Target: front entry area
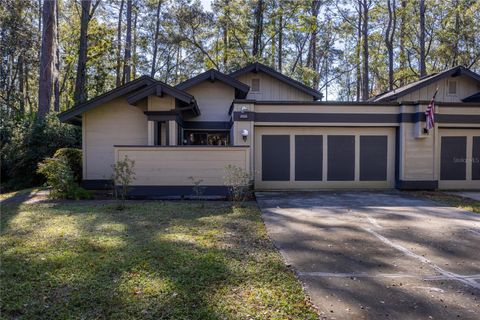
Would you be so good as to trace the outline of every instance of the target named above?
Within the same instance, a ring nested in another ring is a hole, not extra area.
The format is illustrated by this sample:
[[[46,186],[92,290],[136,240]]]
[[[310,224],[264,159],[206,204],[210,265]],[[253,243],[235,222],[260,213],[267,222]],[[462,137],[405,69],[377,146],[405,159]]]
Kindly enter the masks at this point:
[[[395,183],[395,128],[385,127],[374,128],[352,127],[255,127],[255,186],[256,190],[269,189],[307,189],[330,188],[393,188]]]

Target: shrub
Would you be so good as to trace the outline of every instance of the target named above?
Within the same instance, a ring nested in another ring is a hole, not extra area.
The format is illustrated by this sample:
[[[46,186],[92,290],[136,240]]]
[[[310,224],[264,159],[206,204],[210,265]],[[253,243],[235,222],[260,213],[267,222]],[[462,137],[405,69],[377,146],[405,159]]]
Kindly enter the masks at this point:
[[[51,113],[44,119],[38,119],[34,117],[3,119],[0,122],[0,139],[1,169],[2,183],[7,190],[19,189],[34,186],[40,185],[45,182],[45,178],[36,171],[38,163],[49,157],[53,156],[54,152],[60,148],[71,147],[80,147],[81,141],[81,129],[75,126],[61,123],[58,119],[56,114]]]
[[[74,175],[67,162],[64,157],[58,158],[48,158],[38,164],[37,172],[43,175],[47,180],[46,184],[51,188],[50,193],[50,197],[56,199],[86,199],[91,198],[91,194],[86,190],[82,188],[75,182]]]
[[[54,157],[58,159],[63,158],[66,162],[70,169],[72,170],[75,182],[81,183],[82,177],[82,150],[77,148],[60,148],[55,152]]]
[[[243,169],[237,166],[231,165],[225,166],[224,184],[229,188],[230,196],[233,201],[244,201],[249,197],[250,193],[250,189],[251,181],[249,173]]]
[[[188,179],[192,181],[193,185],[193,191],[196,197],[198,198],[202,197],[205,191],[205,187],[203,187],[202,188],[201,183],[203,183],[203,179],[196,179],[195,177],[191,176]]]
[[[131,183],[135,178],[135,174],[134,169],[135,161],[131,160],[126,155],[123,160],[118,160],[112,167],[113,171],[112,180],[114,188],[114,194],[116,199],[118,203],[118,209],[123,210],[125,207],[125,201],[128,195],[128,190]]]

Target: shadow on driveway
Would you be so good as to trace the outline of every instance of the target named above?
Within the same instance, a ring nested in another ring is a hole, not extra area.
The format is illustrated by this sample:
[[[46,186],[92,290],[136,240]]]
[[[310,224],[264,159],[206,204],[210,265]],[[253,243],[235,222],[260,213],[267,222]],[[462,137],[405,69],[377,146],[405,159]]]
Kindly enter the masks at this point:
[[[323,319],[477,319],[480,312],[480,216],[433,202],[427,201],[397,192],[386,193],[354,192],[297,192],[293,193],[274,192],[256,194],[269,235],[284,257],[287,263],[293,266]]]

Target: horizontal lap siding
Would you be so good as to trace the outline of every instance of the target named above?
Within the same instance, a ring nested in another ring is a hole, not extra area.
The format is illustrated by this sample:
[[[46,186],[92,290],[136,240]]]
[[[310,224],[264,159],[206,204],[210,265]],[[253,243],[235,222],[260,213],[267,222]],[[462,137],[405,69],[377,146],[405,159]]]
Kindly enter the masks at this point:
[[[230,165],[235,165],[247,171],[249,170],[249,159],[248,148],[203,148],[199,147],[193,148],[184,147],[180,148],[144,148],[134,147],[130,148],[118,147],[116,149],[117,159],[122,159],[126,156],[135,161],[135,174],[136,178],[132,185],[166,186],[170,185],[175,186],[187,186],[193,184],[190,176],[197,180],[203,180],[200,185],[209,186],[220,186],[224,185],[225,166]]]

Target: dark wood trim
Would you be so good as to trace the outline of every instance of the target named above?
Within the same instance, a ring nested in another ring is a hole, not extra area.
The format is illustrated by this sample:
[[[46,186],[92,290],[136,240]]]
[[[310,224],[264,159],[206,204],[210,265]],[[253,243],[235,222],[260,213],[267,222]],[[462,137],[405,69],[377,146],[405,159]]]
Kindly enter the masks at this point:
[[[268,122],[279,122],[318,123],[415,123],[425,121],[426,118],[424,112],[410,113],[393,113],[389,114],[353,113],[262,113],[247,112],[243,113],[236,111],[233,115],[234,121],[243,121]],[[464,115],[442,114],[436,114],[436,123],[461,124],[475,124],[480,123],[480,115]]]
[[[230,130],[233,123],[230,121],[184,121],[184,125],[182,127],[186,130]]]
[[[434,190],[438,189],[438,180],[426,181],[421,180],[423,181],[417,180],[419,181],[414,181],[398,180],[396,184],[396,188],[398,189],[405,190]]]
[[[140,186],[133,186],[129,187],[128,193],[130,197],[138,199],[153,199],[156,197],[161,197],[176,196],[180,197],[189,196],[195,196],[194,187],[192,186],[155,186],[144,185]],[[226,186],[200,186],[203,190],[203,196],[221,196],[225,197],[229,195],[229,188]]]
[[[263,72],[274,78],[291,86],[307,94],[312,96],[316,100],[320,100],[324,97],[322,93],[314,89],[275,70],[265,65],[258,62],[254,62],[240,69],[230,73],[230,76],[236,78],[241,75],[250,72]]]
[[[165,146],[161,146],[141,145],[115,145],[112,147],[119,148],[170,148],[250,148],[250,146],[235,146],[231,145],[227,146],[204,145],[185,145]]]
[[[214,69],[209,69],[211,70],[206,71],[175,86],[177,89],[184,90],[189,88],[197,84],[205,81],[209,81],[213,82],[217,80],[235,88],[236,93],[235,97],[241,98],[245,98],[250,90],[249,86],[226,74]]]
[[[116,88],[91,99],[84,103],[75,106],[63,112],[58,115],[61,122],[66,122],[72,118],[96,107],[100,105],[139,89],[145,86],[151,85],[153,82],[154,84],[156,80],[147,76],[143,76],[122,86]]]
[[[403,89],[401,87],[394,90],[400,92],[386,96],[388,94],[392,92],[386,92],[373,98],[376,101],[388,101],[395,100],[398,98],[429,85],[442,79],[448,77],[456,77],[462,75],[464,75],[474,79],[475,80],[480,82],[480,75],[462,66],[458,66],[439,73],[428,76],[420,80],[415,84],[408,88]]]
[[[85,179],[81,181],[81,186],[86,189],[93,190],[106,190],[111,189],[113,188],[112,181],[113,180],[105,179]]]

